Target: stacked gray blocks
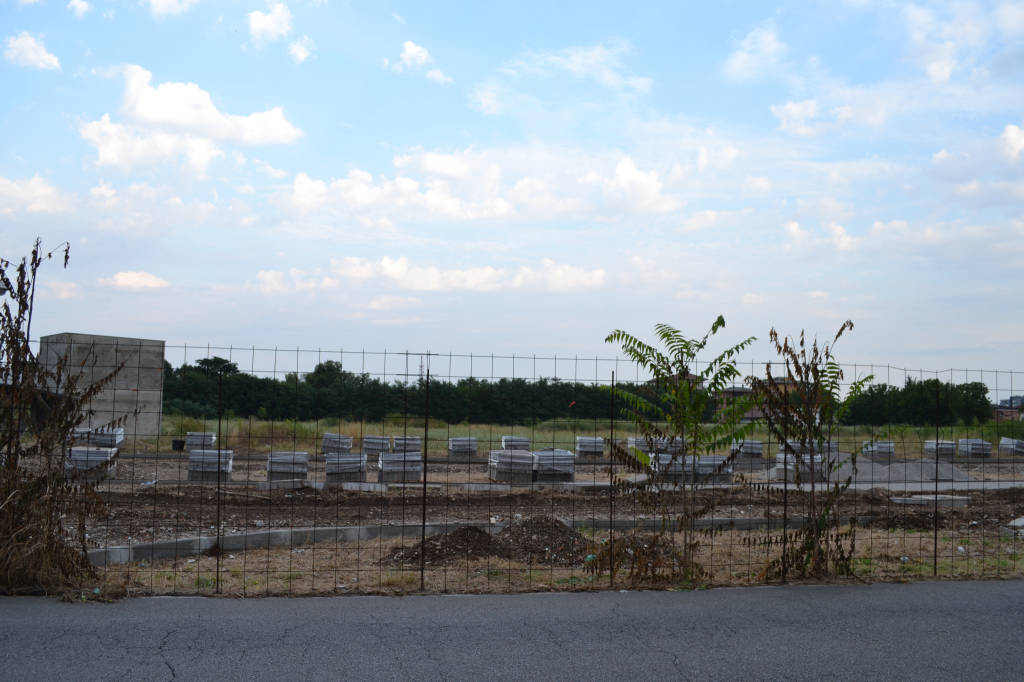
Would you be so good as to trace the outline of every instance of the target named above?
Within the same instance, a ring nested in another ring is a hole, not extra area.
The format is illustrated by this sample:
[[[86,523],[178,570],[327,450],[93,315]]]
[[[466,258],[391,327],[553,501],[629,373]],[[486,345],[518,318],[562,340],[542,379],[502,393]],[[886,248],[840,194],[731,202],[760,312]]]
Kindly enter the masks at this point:
[[[501,437],[501,449],[505,450],[530,451],[530,440],[525,437],[507,435]]]
[[[80,390],[103,379],[123,364],[113,381],[104,387],[85,407],[90,424],[106,424],[125,417],[123,425],[129,438],[155,438],[160,435],[164,365],[164,341],[134,338],[71,333],[62,333],[41,337],[38,357],[40,364],[52,371],[56,370],[58,362],[64,357],[68,359],[61,385],[65,385],[68,378],[76,376]]]
[[[604,441],[602,437],[577,436],[575,440],[576,448],[576,456],[583,458],[602,458],[604,455]]]
[[[574,480],[575,462],[575,455],[569,450],[550,448],[545,448],[534,451],[534,470],[536,474],[535,481],[540,482],[570,482]]]
[[[955,445],[954,441],[948,440],[926,440],[924,443],[924,455],[932,458],[943,457],[953,457],[955,450]]]
[[[800,455],[781,452],[776,455],[776,465],[769,473],[769,480],[794,482],[799,478],[800,482],[811,482],[811,468],[813,463],[815,482],[823,482],[826,478],[826,463],[820,454],[809,455],[804,453]]]
[[[393,443],[392,452],[396,453],[411,452],[422,452],[422,444],[421,437],[415,436],[393,436]]]
[[[863,441],[862,448],[862,454],[875,458],[887,458],[891,459],[894,456],[895,448],[893,441]]]
[[[350,436],[326,432],[323,437],[322,445],[325,461],[325,482],[328,486],[348,482],[366,482],[366,471],[367,455],[362,453],[352,453],[353,438]]]
[[[992,453],[992,443],[978,438],[964,438],[958,440],[958,454],[963,457],[990,457]]]
[[[626,443],[628,450],[637,449],[650,455],[655,453],[674,454],[681,454],[683,450],[682,440],[677,437],[671,439],[666,437],[649,439],[642,437],[628,437]]]
[[[267,479],[271,482],[286,480],[306,480],[308,476],[309,456],[308,452],[281,451],[283,452],[271,452],[268,457],[267,464]]]
[[[378,454],[378,482],[383,483],[393,482],[397,483],[410,482],[421,482],[424,472],[424,464],[422,454],[418,452],[382,453]]]
[[[669,453],[656,453],[652,458],[652,467],[658,474],[661,481],[676,483],[720,484],[731,484],[733,480],[733,467],[727,463],[727,457],[720,455],[705,455],[700,457],[676,455]]]
[[[522,484],[533,482],[535,457],[532,452],[521,450],[499,449],[501,450],[490,450],[488,458],[488,475],[490,480],[498,482]]]
[[[449,459],[469,459],[477,456],[477,439],[474,437],[454,437],[448,439],[448,455]]]
[[[214,482],[231,480],[231,476],[233,457],[233,451],[229,450],[203,449],[194,449],[189,451],[189,463],[188,480],[198,482]]]
[[[213,432],[187,432],[185,440],[185,449],[190,450],[194,450],[213,449],[216,444],[216,434]]]
[[[68,458],[65,463],[65,471],[68,476],[80,477],[88,481],[99,481],[113,476],[116,471],[116,464],[113,460],[117,453],[117,448],[108,447],[75,446],[70,448]]]
[[[362,452],[369,457],[376,457],[383,453],[389,452],[391,448],[390,437],[386,436],[364,436],[362,439]]]
[[[1014,439],[1006,437],[1001,437],[998,448],[998,453],[1001,457],[1024,456],[1024,440]]]
[[[75,427],[72,436],[72,442],[76,444],[81,444],[90,445],[101,448],[118,448],[125,439],[125,430],[121,427],[101,427],[93,429],[86,427]]]
[[[763,457],[764,449],[764,445],[763,441],[757,440],[736,440],[731,444],[730,453],[739,457],[745,457],[749,458],[756,457]]]

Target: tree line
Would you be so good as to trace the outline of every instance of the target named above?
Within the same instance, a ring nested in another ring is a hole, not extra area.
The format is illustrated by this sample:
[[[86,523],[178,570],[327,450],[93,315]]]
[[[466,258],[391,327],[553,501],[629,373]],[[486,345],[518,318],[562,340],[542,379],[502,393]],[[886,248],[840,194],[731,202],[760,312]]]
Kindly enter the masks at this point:
[[[389,382],[373,376],[346,371],[338,361],[325,361],[304,375],[289,373],[282,379],[241,373],[235,363],[214,356],[175,368],[165,361],[164,392],[164,412],[202,418],[216,418],[219,404],[227,415],[276,420],[310,420],[330,417],[377,422],[394,415],[423,416],[426,412],[428,388],[425,378],[411,383]],[[453,382],[431,378],[429,385],[430,417],[448,422],[526,424],[555,419],[608,419],[618,410],[605,386],[552,379],[527,380],[503,378],[493,382],[470,377]],[[978,382],[954,385],[933,379],[918,381],[911,379],[901,388],[879,383],[871,386],[853,400],[841,423],[852,425],[883,425],[887,424],[942,425],[983,423],[992,417],[985,384]],[[623,390],[650,395],[643,385],[622,384]],[[713,419],[715,403],[710,401],[705,420]]]

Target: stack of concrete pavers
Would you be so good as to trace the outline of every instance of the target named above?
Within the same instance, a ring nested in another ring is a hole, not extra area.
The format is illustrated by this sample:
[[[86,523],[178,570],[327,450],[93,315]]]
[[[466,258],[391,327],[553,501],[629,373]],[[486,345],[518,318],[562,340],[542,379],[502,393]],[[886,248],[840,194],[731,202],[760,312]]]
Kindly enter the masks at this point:
[[[118,448],[125,439],[125,430],[121,427],[101,427],[95,428],[81,427],[77,427],[73,429],[72,442],[76,444],[80,444],[89,445],[101,448]]]
[[[189,453],[188,481],[208,482],[227,481],[231,479],[233,456],[233,451],[229,450],[203,449],[191,449]]]
[[[73,446],[69,450],[69,455],[65,463],[65,473],[70,476],[81,478],[88,481],[98,481],[114,476],[116,472],[116,465],[114,458],[117,453],[117,448],[111,447]]]
[[[498,450],[490,450],[488,458],[488,475],[490,480],[499,482],[512,483],[532,483],[534,474],[535,456],[531,451],[521,450],[502,449]]]
[[[362,441],[362,452],[369,457],[376,457],[383,453],[390,452],[391,445],[389,436],[363,436]]]
[[[280,452],[271,452],[268,457],[267,464],[267,477],[270,482],[286,480],[306,480],[308,476],[309,458],[308,452],[301,452],[284,451]]]
[[[734,440],[730,449],[731,454],[741,457],[749,458],[756,457],[763,457],[764,451],[764,445],[763,441],[757,440],[742,440]]]
[[[330,485],[348,482],[365,482],[367,455],[363,453],[352,453],[353,438],[350,436],[326,432],[323,438],[322,445],[325,461],[325,483]]]
[[[477,439],[474,437],[454,437],[448,439],[448,455],[449,459],[469,459],[477,456]]]
[[[575,455],[568,450],[553,448],[545,448],[534,451],[534,469],[536,473],[535,480],[539,482],[570,482],[574,480],[575,462]]]
[[[862,442],[862,453],[875,459],[890,459],[894,456],[895,450],[895,445],[893,441],[869,441]]]
[[[424,471],[423,457],[421,452],[405,452],[389,453],[381,452],[378,456],[378,482],[385,483],[393,482],[397,483],[421,481]]]
[[[422,448],[421,437],[415,436],[393,436],[393,443],[392,452],[396,453],[405,452],[422,452]]]
[[[604,454],[604,441],[602,437],[577,436],[575,440],[576,450],[577,457],[586,458],[601,458]]]
[[[511,450],[530,451],[530,439],[525,437],[507,435],[501,437],[501,450]]]
[[[657,453],[652,458],[652,466],[662,481],[677,483],[714,484],[731,484],[733,480],[733,466],[729,464],[726,456],[720,455],[705,455],[700,457],[676,455],[668,453]]]
[[[1001,457],[1024,456],[1024,440],[1014,439],[1006,437],[1001,437],[998,448],[998,453]]]
[[[322,450],[324,454],[347,454],[351,453],[353,442],[353,437],[347,435],[325,432],[322,441]]]
[[[932,458],[941,457],[953,457],[956,444],[950,440],[926,440],[924,443],[924,454]]]
[[[682,481],[684,471],[683,462],[684,458],[682,455],[669,453],[650,453],[650,467],[661,481],[678,482]]]
[[[992,443],[978,438],[963,438],[958,440],[958,454],[963,457],[989,457],[992,453]]]
[[[821,454],[800,454],[780,452],[776,455],[776,466],[769,471],[769,481],[785,481],[794,482],[798,480],[803,483],[809,483],[812,479],[811,469],[813,464],[813,477],[816,482],[825,481],[827,473],[826,469],[827,464]]]
[[[628,450],[637,449],[650,455],[655,453],[676,454],[682,453],[683,449],[682,441],[679,437],[671,438],[665,437],[657,438],[635,437],[628,437],[626,443]]]
[[[190,450],[213,449],[216,442],[216,434],[213,432],[186,432],[185,449]]]

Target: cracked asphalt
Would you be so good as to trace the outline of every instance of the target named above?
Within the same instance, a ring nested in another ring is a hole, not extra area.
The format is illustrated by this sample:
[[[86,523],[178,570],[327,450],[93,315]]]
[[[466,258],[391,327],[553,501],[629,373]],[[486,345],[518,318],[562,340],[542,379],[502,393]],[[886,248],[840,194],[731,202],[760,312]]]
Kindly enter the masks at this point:
[[[1020,679],[1024,674],[1024,581],[990,581],[842,586],[802,586],[718,589],[690,592],[623,592],[509,595],[230,599],[186,597],[138,598],[111,604],[71,604],[45,598],[0,598],[0,680],[183,680],[370,679],[374,680],[675,679]]]

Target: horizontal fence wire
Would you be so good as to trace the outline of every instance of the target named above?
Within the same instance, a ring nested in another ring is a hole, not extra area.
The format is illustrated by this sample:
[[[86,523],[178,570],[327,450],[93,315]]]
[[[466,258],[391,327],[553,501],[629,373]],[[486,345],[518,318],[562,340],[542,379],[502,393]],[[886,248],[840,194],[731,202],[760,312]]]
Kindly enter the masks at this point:
[[[691,462],[682,448],[646,441],[610,387],[646,386],[651,377],[625,358],[561,356],[172,345],[128,339],[58,335],[37,342],[37,356],[45,363],[63,355],[90,382],[120,368],[112,383],[96,398],[64,456],[68,474],[93,480],[109,512],[87,524],[90,557],[105,584],[140,593],[249,595],[570,590],[638,585],[755,584],[799,577],[798,549],[811,537],[820,501],[828,498],[845,554],[831,578],[1018,577],[1024,455],[1024,428],[1019,416],[1024,376],[1013,370],[915,370],[879,364],[844,364],[844,394],[855,380],[870,377],[855,421],[836,425],[826,440],[804,451],[768,428],[763,411],[747,415],[755,423],[743,443],[728,444]],[[737,362],[741,376],[718,404],[750,389],[743,377],[765,377],[766,362]],[[621,459],[635,447],[663,465],[654,478]],[[104,427],[128,414],[118,430]]]

